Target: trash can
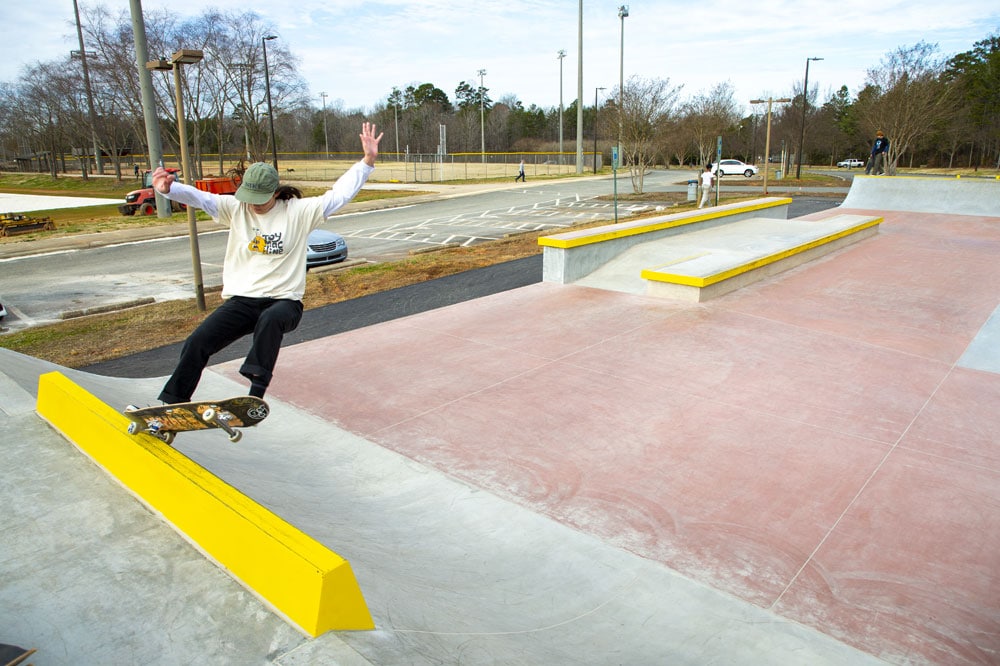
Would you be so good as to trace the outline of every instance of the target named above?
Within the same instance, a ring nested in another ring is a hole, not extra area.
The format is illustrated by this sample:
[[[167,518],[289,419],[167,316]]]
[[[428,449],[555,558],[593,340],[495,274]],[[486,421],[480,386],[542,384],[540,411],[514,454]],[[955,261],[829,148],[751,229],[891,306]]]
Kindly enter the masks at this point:
[[[783,177],[782,171],[781,169],[777,169],[775,173],[775,179],[780,181]]]
[[[692,202],[697,200],[697,192],[698,180],[687,180],[687,201]]]

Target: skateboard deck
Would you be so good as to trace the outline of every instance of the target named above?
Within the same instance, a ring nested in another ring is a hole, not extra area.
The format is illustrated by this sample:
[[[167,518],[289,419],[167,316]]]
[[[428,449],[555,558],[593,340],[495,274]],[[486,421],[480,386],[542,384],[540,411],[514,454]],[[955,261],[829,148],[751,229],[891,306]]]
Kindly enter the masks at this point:
[[[228,434],[231,441],[236,442],[241,438],[242,433],[235,429],[255,426],[267,417],[269,410],[267,403],[261,399],[251,396],[241,396],[222,400],[189,402],[140,408],[129,405],[123,412],[131,421],[128,427],[128,432],[133,435],[143,432],[153,435],[167,443],[171,443],[176,433],[214,428],[222,429]]]
[[[23,662],[36,652],[36,649],[27,649],[12,645],[0,644],[0,665],[5,666],[15,666]]]

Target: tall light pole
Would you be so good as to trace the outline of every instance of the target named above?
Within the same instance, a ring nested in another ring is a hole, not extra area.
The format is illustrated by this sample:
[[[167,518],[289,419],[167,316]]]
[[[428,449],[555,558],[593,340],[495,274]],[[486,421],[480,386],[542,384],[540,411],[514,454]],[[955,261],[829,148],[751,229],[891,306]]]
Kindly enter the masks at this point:
[[[791,99],[785,98],[774,99],[769,97],[768,99],[757,99],[749,101],[752,104],[759,104],[767,102],[767,116],[765,150],[765,159],[763,181],[763,194],[767,195],[768,172],[770,153],[770,141],[771,119],[772,103],[786,103],[791,102]]]
[[[618,148],[619,160],[622,161],[622,151],[623,119],[624,107],[624,55],[624,18],[629,17],[629,9],[628,5],[623,5],[619,7],[618,15],[621,21],[620,71],[619,102],[619,119]]]
[[[183,80],[182,65],[197,63],[203,59],[203,50],[181,49],[172,54],[170,61],[162,60],[147,62],[145,67],[149,70],[173,70],[177,124],[181,155],[181,164],[185,183],[194,186],[194,172],[187,141],[186,122],[183,105],[182,86]],[[206,310],[197,228],[194,207],[187,205],[187,215],[197,304],[200,311]]]
[[[149,163],[152,169],[162,161],[162,147],[150,70],[147,65],[148,51],[143,14],[140,0],[129,0],[135,54],[139,79]],[[161,193],[154,191],[158,218],[163,219],[171,217],[171,203]],[[168,69],[170,64],[163,60]]]
[[[329,154],[328,131],[327,124],[326,103],[327,93],[322,92],[319,94],[322,99],[323,105],[323,118],[324,134],[325,144],[326,158],[329,159]]]
[[[593,129],[594,137],[594,153],[593,158],[594,162],[593,173],[597,173],[598,125],[598,92],[607,89],[603,87],[596,87],[595,92],[594,119]]]
[[[557,54],[560,67],[560,79],[559,102],[559,152],[560,154],[559,163],[562,164],[563,143],[563,61],[566,55],[566,50],[560,49]]]
[[[582,174],[584,169],[583,160],[583,83],[583,0],[579,0],[578,15],[578,61],[577,94],[577,117],[576,150],[576,174]]]
[[[264,65],[266,96],[270,126],[273,166],[277,171],[278,165],[276,145],[276,139],[274,129],[274,120],[269,79],[269,72],[266,42],[278,38],[274,35],[269,35],[262,38]]]
[[[807,57],[804,82],[803,93],[802,124],[800,134],[799,151],[797,163],[796,178],[800,180],[804,148],[804,137],[806,118],[806,113],[808,102],[808,83],[809,65],[810,61],[819,61],[824,59],[819,57]]]
[[[479,90],[481,113],[481,160],[485,165],[485,147],[484,102],[484,85],[483,78],[486,73],[486,69],[478,69],[478,75],[480,78],[480,85]]]
[[[231,62],[228,66],[241,69],[245,75],[246,89],[245,103],[243,100],[243,92],[241,91],[240,96],[241,100],[239,108],[234,111],[235,115],[239,117],[244,131],[244,152],[247,163],[250,163],[252,159],[249,140],[249,101],[251,97],[250,76],[250,72],[251,64],[243,62]],[[244,82],[244,78],[242,75],[240,83],[241,89]]]
[[[79,52],[82,68],[86,96],[88,107],[88,113],[91,125],[91,135],[95,159],[95,166],[98,174],[103,176],[103,162],[97,136],[97,123],[86,53],[82,31],[77,0],[73,0],[73,4],[79,45]],[[86,179],[86,172],[82,175]]]

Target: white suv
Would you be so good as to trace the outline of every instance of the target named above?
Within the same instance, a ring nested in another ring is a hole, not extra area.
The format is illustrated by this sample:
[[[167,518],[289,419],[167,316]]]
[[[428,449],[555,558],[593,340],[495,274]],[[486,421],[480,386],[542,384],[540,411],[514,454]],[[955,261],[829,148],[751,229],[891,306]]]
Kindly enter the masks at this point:
[[[838,168],[858,168],[866,166],[863,160],[852,158],[837,163]]]
[[[757,174],[757,169],[754,165],[746,164],[739,160],[733,159],[723,159],[720,163],[720,169],[714,162],[711,166],[713,174],[719,170],[723,176],[728,175],[737,175],[741,174],[748,178]]]

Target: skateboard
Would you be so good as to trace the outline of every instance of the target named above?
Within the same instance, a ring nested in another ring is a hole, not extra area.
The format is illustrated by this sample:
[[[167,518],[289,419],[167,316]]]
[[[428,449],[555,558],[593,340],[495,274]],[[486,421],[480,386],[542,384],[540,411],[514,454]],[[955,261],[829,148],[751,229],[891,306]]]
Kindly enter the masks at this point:
[[[232,442],[238,442],[243,434],[235,428],[253,427],[266,418],[269,412],[268,404],[261,399],[251,396],[241,396],[233,398],[213,401],[202,401],[154,406],[142,408],[130,405],[123,412],[131,421],[127,430],[132,435],[144,432],[155,436],[168,444],[172,443],[176,433],[213,428],[221,429],[226,432]]]
[[[7,666],[14,666],[23,662],[36,652],[36,649],[25,649],[14,645],[0,644],[0,665]]]

